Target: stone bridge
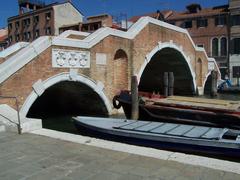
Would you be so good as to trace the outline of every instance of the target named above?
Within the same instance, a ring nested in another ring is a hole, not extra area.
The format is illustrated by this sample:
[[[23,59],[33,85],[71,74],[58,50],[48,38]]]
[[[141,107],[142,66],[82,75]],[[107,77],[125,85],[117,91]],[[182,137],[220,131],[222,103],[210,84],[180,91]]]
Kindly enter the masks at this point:
[[[137,75],[139,80],[139,90],[153,92],[158,92],[162,93],[163,85],[163,73],[173,71],[175,78],[175,94],[180,95],[193,94],[197,93],[202,94],[207,80],[211,70],[218,70],[214,59],[209,59],[206,54],[203,48],[196,47],[187,30],[169,24],[149,17],[143,17],[133,25],[127,32],[109,28],[102,28],[91,34],[87,33],[72,31],[67,31],[56,37],[41,37],[31,43],[19,43],[0,53],[0,96],[16,96],[19,102],[21,117],[42,117],[49,111],[70,112],[77,114],[86,115],[96,114],[105,116],[113,113],[112,103],[112,97],[122,89],[130,89],[130,80],[132,75]],[[0,99],[0,104],[6,104],[16,109],[15,102],[11,99]]]

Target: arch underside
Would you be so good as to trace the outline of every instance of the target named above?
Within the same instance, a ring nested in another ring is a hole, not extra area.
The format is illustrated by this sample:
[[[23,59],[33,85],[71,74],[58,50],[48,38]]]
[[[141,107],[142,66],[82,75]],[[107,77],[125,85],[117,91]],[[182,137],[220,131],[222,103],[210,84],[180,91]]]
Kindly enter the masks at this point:
[[[186,60],[180,52],[172,48],[164,48],[154,54],[150,61],[145,68],[140,79],[139,88],[140,91],[154,92],[158,92],[162,94],[163,94],[163,78],[164,72],[173,72],[174,74],[174,94],[177,95],[186,95],[195,94],[195,91],[193,79],[190,69]]]
[[[100,116],[108,116],[108,111],[102,99],[92,88],[85,84],[80,82],[70,81],[61,81],[45,90],[45,92],[39,97],[36,100],[32,105],[26,117],[40,118],[44,118],[46,117],[60,115],[58,116],[64,115],[79,116],[77,115]]]

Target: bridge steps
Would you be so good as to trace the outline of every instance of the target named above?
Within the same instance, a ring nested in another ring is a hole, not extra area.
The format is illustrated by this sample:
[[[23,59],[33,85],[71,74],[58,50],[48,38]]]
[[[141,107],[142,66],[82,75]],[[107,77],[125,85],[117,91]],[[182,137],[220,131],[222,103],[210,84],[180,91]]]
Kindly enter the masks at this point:
[[[17,132],[18,130],[17,126],[18,122],[18,120],[17,111],[9,106],[5,104],[1,104],[3,105],[0,105],[0,124],[6,125],[5,126],[6,131],[10,131]],[[41,129],[42,127],[42,121],[39,119],[35,119],[23,117],[20,113],[20,120],[21,128],[23,133],[28,132],[32,132],[30,131]]]

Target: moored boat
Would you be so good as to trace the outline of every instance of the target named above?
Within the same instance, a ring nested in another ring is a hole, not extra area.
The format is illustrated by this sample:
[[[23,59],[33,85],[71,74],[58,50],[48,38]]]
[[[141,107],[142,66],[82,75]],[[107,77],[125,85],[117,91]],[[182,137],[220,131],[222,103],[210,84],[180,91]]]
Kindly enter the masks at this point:
[[[240,157],[240,131],[226,128],[218,128],[212,127],[191,125],[172,123],[161,122],[143,121],[121,119],[90,117],[86,117],[80,116],[74,118],[74,122],[76,126],[80,131],[84,128],[94,133],[98,133],[101,135],[105,135],[121,139],[125,141],[137,142],[137,144],[159,148],[172,150],[184,152],[203,153],[211,155],[220,155],[236,157]]]
[[[191,97],[172,96],[166,97],[158,95],[153,95],[149,93],[145,93],[139,92],[139,119],[147,120],[162,121],[192,124],[213,126],[220,127],[224,127],[236,129],[240,129],[240,101],[231,101],[211,99],[207,99]],[[122,106],[125,114],[128,119],[132,118],[131,117],[131,95],[129,91],[121,91],[120,95],[115,96],[113,100],[114,107],[118,108]]]

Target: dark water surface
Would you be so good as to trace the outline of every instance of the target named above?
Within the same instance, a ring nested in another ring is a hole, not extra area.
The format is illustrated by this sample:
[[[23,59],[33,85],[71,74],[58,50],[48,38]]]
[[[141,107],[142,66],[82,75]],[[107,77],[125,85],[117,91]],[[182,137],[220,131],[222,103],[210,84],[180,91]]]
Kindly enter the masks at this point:
[[[43,127],[49,129],[61,131],[75,134],[79,134],[78,133],[73,123],[73,121],[72,116],[59,116],[55,115],[57,116],[51,116],[43,119]],[[217,99],[232,100],[236,101],[240,101],[240,94],[218,94],[218,96],[214,97],[207,96],[207,95],[202,96],[198,96],[204,98]],[[119,114],[117,115],[113,115],[110,117],[117,118],[125,118],[125,115],[123,114]]]
[[[79,134],[79,133],[75,127],[73,121],[74,123],[72,116],[51,116],[53,117],[44,118],[43,121],[43,128],[55,130],[70,133],[75,134]],[[113,115],[110,117],[115,118],[125,118],[125,115],[123,114],[119,114],[117,115]]]

